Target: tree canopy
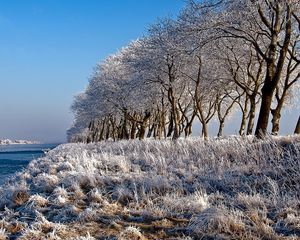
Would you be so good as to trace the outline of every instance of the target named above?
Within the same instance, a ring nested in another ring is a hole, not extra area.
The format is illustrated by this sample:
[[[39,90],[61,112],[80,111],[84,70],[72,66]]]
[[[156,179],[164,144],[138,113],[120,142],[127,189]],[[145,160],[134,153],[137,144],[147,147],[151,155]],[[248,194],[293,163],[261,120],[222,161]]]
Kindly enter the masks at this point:
[[[239,131],[241,135],[254,133],[255,119],[258,118],[256,125],[255,136],[265,137],[271,116],[272,134],[278,134],[282,110],[287,105],[292,105],[299,93],[300,61],[300,2],[291,0],[216,0],[202,1],[190,0],[176,19],[164,19],[152,25],[145,36],[130,43],[119,51],[97,64],[84,92],[76,96],[72,107],[75,117],[73,125],[68,131],[69,141],[81,141],[88,142],[109,139],[129,139],[151,137],[160,139],[170,137],[176,140],[180,135],[188,136],[192,134],[193,123],[197,120],[201,123],[203,138],[209,137],[208,125],[213,118],[219,122],[218,136],[222,136],[225,123],[234,111],[241,111],[241,120]]]

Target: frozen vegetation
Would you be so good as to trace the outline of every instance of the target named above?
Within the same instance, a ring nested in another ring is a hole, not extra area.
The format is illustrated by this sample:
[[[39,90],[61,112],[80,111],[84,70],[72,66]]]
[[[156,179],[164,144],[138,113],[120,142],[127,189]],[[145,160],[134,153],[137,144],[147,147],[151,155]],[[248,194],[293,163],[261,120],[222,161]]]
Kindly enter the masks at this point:
[[[21,140],[13,140],[7,139],[1,140],[0,138],[0,145],[4,145],[19,144],[38,144],[41,143],[37,141]]]
[[[32,161],[24,171],[17,174],[0,188],[0,239],[113,239],[117,240],[136,239],[290,239],[300,239],[300,139],[297,135],[288,137],[279,137],[262,141],[251,138],[232,137],[227,139],[202,140],[198,139],[180,139],[176,141],[165,140],[125,141],[108,141],[86,144],[77,143],[60,145],[42,158]]]

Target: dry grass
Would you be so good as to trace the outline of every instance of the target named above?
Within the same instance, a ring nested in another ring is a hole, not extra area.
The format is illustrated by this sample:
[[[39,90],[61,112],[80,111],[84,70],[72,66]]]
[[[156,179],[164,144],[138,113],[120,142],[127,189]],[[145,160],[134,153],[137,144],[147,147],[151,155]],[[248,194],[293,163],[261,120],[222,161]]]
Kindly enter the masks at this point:
[[[268,239],[300,239],[300,136],[290,136],[260,141],[250,138],[233,137],[226,139],[204,141],[200,139],[183,139],[176,142],[151,140],[139,141],[102,142],[95,144],[64,144],[49,152],[46,157],[32,161],[24,171],[17,174],[0,188],[0,239],[109,239],[113,240],[142,239]]]

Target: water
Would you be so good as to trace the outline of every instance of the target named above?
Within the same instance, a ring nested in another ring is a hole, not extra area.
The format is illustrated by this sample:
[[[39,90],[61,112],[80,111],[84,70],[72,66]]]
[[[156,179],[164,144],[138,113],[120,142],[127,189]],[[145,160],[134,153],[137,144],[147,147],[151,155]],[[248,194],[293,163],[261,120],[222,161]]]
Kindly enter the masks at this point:
[[[44,156],[44,152],[43,150],[47,149],[51,149],[55,148],[58,144],[28,144],[24,145],[0,145],[0,185],[10,176],[26,167],[31,160]]]

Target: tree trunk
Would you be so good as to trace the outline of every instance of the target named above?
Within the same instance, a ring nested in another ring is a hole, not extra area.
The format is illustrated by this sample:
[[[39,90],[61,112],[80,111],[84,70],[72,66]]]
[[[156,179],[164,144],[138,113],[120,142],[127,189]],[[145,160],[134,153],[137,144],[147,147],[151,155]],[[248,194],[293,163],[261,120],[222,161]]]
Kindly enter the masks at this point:
[[[163,127],[164,125],[163,124],[162,113],[159,112],[158,117],[158,126],[156,136],[157,134],[158,139],[161,139],[162,135]]]
[[[173,115],[172,117],[173,113],[171,111],[170,117],[170,121],[168,126],[168,130],[167,137],[170,137],[172,135],[174,128],[173,119]]]
[[[150,125],[149,128],[147,135],[147,138],[150,138],[153,132],[155,127],[155,123],[154,123]]]
[[[198,105],[199,116],[197,113],[198,118],[202,125],[202,134],[201,134],[204,139],[208,138],[208,125],[206,119],[205,119],[203,111],[199,104]]]
[[[151,115],[150,112],[145,112],[145,115],[141,124],[140,128],[139,139],[142,140],[145,138],[145,134],[147,126],[147,123]]]
[[[168,138],[167,137],[167,133],[165,121],[165,115],[163,118],[162,127],[161,125],[162,128],[164,139]]]
[[[196,116],[196,112],[195,108],[190,119],[189,120],[187,116],[184,116],[186,120],[186,126],[184,128],[185,138],[186,138],[192,134],[192,127],[194,119]]]
[[[176,104],[176,100],[174,96],[173,97],[173,93],[172,89],[169,89],[170,93],[168,93],[172,96],[170,97],[171,99],[172,112],[174,128],[173,138],[172,136],[173,140],[174,140],[178,139],[180,135],[179,122],[178,110]]]
[[[104,133],[106,121],[105,118],[102,123],[102,125],[99,138],[100,141],[104,140]]]
[[[107,123],[106,132],[106,140],[108,140],[110,136],[110,126],[112,126],[108,123],[110,122]],[[114,135],[114,125],[113,128],[112,134]],[[114,139],[114,136],[113,137]]]
[[[279,131],[280,126],[281,114],[282,109],[285,101],[286,96],[288,92],[288,90],[291,85],[289,87],[288,84],[285,84],[281,97],[280,97],[278,93],[276,93],[277,104],[276,108],[271,110],[272,116],[273,116],[272,121],[272,134],[277,135]]]
[[[179,118],[175,117],[174,122],[174,131],[172,139],[175,140],[179,138],[180,134],[179,124],[178,119]]]
[[[220,120],[219,123],[219,128],[217,136],[219,137],[223,136],[223,131],[224,127],[225,123],[224,125],[224,120]]]
[[[129,134],[127,128],[128,117],[127,114],[127,110],[124,110],[124,116],[121,132],[121,139],[129,139]]]
[[[110,117],[109,122],[111,123],[108,123],[106,133],[106,139],[109,139],[111,136],[115,142],[116,140],[117,135],[117,131],[116,120],[115,121],[114,117]]]
[[[267,70],[263,88],[262,89],[262,100],[256,129],[255,134],[258,138],[264,138],[266,134],[269,120],[269,116],[271,111],[271,107],[274,90],[275,90],[281,77],[283,69],[284,64],[286,60],[286,57],[291,38],[292,31],[291,20],[291,9],[289,6],[284,14],[286,19],[285,30],[285,35],[284,39],[283,44],[280,51],[279,56],[277,56],[279,31],[275,31],[279,29],[280,29],[280,21],[277,22],[273,32],[272,30],[271,42],[268,49]]]
[[[140,128],[139,139],[139,140],[143,140],[145,138],[146,126],[142,124]]]
[[[263,138],[266,136],[267,132],[268,123],[269,121],[269,117],[271,109],[272,100],[273,96],[273,89],[265,81],[265,85],[262,90],[262,98],[260,110],[258,119],[257,123],[257,127],[255,133],[255,135],[259,138]]]
[[[280,111],[276,108],[275,110],[271,110],[272,116],[273,116],[272,119],[272,134],[274,135],[278,135],[279,130],[279,126],[281,115]]]
[[[242,118],[240,126],[239,133],[240,136],[244,136],[245,134],[245,130],[247,117],[248,109],[248,105],[249,99],[247,95],[245,100],[244,107],[242,110]]]
[[[158,129],[158,125],[156,122],[154,125],[153,133],[153,137],[156,141],[157,137],[158,133],[157,135]]]
[[[208,132],[208,125],[205,121],[203,124],[202,122],[202,137],[204,137],[204,139],[207,139],[209,135]]]
[[[192,122],[189,122],[184,129],[185,135],[186,138],[190,136],[192,133]]]
[[[136,124],[137,126],[136,121],[132,121],[131,131],[130,136],[131,139],[135,139],[136,133],[136,126],[137,128]]]
[[[294,133],[295,134],[300,134],[300,116],[299,116],[296,127]]]
[[[247,130],[247,135],[252,135],[254,126],[254,122],[255,116],[256,107],[255,96],[251,95],[253,96],[250,96],[250,107],[248,123]]]

